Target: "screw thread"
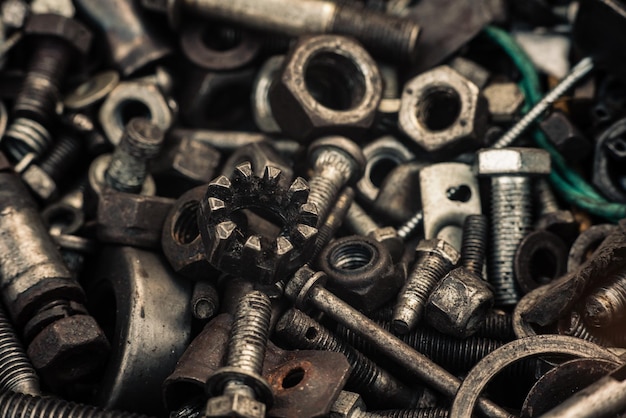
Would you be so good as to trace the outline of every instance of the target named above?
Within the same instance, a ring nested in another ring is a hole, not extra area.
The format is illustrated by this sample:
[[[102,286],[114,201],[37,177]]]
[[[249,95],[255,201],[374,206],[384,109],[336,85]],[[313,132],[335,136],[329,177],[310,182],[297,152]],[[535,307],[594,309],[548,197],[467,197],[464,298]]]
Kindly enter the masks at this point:
[[[0,408],[3,418],[141,418],[146,416],[137,414],[118,411],[106,411],[91,406],[76,404],[59,399],[38,397],[18,393],[8,392],[0,393]]]
[[[449,409],[440,407],[434,408],[422,408],[418,409],[396,410],[388,410],[376,411],[372,412],[369,416],[375,417],[396,418],[448,418],[449,414]],[[368,417],[368,415],[364,415],[363,417]]]
[[[228,344],[227,366],[234,367],[261,376],[269,332],[271,313],[271,302],[268,296],[259,291],[252,291],[241,298],[237,306]]]
[[[556,197],[551,188],[547,180],[543,179],[539,179],[536,184],[536,189],[539,203],[540,207],[540,213],[543,215],[556,212],[559,210],[559,206]]]
[[[37,155],[42,155],[53,141],[50,132],[40,123],[32,119],[21,117],[15,119],[9,126],[3,139],[4,146],[7,151],[16,161],[20,161],[24,156],[31,152]]]
[[[82,142],[72,135],[63,135],[59,139],[52,148],[50,152],[41,162],[40,167],[45,172],[57,183],[61,181],[72,167],[74,162],[78,160],[82,154]]]
[[[319,228],[314,248],[312,254],[311,260],[316,260],[318,255],[330,241],[342,224],[346,215],[354,200],[354,190],[347,186],[341,193],[332,209],[322,225]]]
[[[565,78],[537,103],[534,106],[527,114],[505,133],[493,146],[495,148],[504,148],[509,146],[515,142],[519,136],[543,114],[549,107],[569,89],[586,75],[595,67],[592,59],[588,57],[583,59],[571,69],[570,73]]]
[[[608,346],[612,345],[606,339],[591,333],[584,322],[581,315],[577,311],[572,311],[566,322],[561,322],[559,325],[559,330],[562,334],[575,337],[604,346]]]
[[[504,306],[516,304],[519,299],[519,293],[516,287],[514,275],[514,257],[520,242],[532,229],[532,195],[530,178],[518,176],[498,176],[491,179],[491,244],[491,257],[489,261],[489,280],[494,285],[495,306]]]
[[[586,299],[585,304],[584,315],[586,324],[593,327],[605,327],[614,323],[615,321],[623,318],[626,312],[626,273],[621,273],[593,291]]]
[[[310,190],[308,202],[315,205],[318,212],[318,225],[322,225],[338,196],[342,187],[346,183],[338,176],[328,177],[321,175],[314,175],[309,182]]]
[[[289,309],[277,323],[275,332],[278,337],[283,339],[295,348],[330,351],[341,353],[346,357],[352,368],[347,384],[351,388],[369,398],[373,401],[385,399],[392,403],[413,406],[416,402],[416,391],[411,390],[373,362],[348,344],[336,337],[333,333],[299,310]]]
[[[461,259],[464,267],[471,271],[482,278],[482,273],[487,245],[488,224],[487,217],[483,215],[470,215],[466,217],[463,227],[463,234],[461,252]]]
[[[372,54],[388,58],[395,61],[412,61],[415,57],[419,28],[416,22],[405,18],[397,17],[344,5],[337,7],[331,29],[333,33],[351,36],[359,40]]]
[[[418,323],[429,296],[432,291],[441,278],[443,278],[450,269],[451,265],[440,257],[434,254],[428,254],[421,257],[416,263],[408,278],[406,283],[398,298],[398,301],[394,309],[393,318],[394,329],[400,333],[406,333]]]
[[[11,391],[33,395],[37,395],[40,393],[38,377],[19,340],[12,325],[5,312],[4,308],[0,305],[0,389],[3,391]]]
[[[415,233],[420,226],[422,225],[423,221],[423,213],[424,212],[420,211],[415,214],[412,218],[405,222],[397,231],[397,235],[404,240],[405,240]]]
[[[478,329],[474,336],[489,338],[504,341],[512,341],[517,338],[514,333],[512,322],[512,316],[507,313],[495,311],[489,311],[486,316],[484,321]]]

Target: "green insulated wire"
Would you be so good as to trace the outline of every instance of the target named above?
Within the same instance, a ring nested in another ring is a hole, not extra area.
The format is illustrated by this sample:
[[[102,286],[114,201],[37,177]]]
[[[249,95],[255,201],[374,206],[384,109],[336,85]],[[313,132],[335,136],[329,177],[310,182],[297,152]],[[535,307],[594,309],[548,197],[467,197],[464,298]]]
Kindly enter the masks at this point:
[[[609,202],[603,197],[575,171],[569,167],[563,156],[556,150],[539,129],[533,129],[533,137],[536,143],[550,153],[552,159],[553,169],[549,177],[551,182],[557,191],[566,201],[583,209],[593,214],[615,222],[626,217],[626,204]],[[528,110],[543,98],[537,71],[531,61],[524,51],[516,42],[508,32],[494,26],[485,27],[485,32],[489,38],[501,47],[514,63],[520,72],[522,77],[519,88],[524,92],[527,102],[524,111]]]

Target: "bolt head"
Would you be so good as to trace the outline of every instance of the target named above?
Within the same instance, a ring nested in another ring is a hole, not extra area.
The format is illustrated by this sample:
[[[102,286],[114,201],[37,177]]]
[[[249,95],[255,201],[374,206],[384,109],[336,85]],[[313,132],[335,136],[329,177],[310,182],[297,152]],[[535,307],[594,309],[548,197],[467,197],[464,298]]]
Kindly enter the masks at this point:
[[[346,391],[342,391],[331,407],[329,418],[348,418],[353,416],[354,412],[363,410],[365,409],[365,405],[359,394]]]
[[[501,149],[483,149],[478,152],[477,161],[477,175],[482,176],[513,175],[546,175],[550,173],[551,169],[550,155],[547,151],[536,148],[503,148]]]
[[[317,284],[324,285],[326,281],[326,277],[323,273],[314,271],[307,265],[305,265],[296,271],[285,287],[285,295],[289,300],[294,301],[296,305],[299,309],[303,309],[309,290]]]
[[[483,321],[486,314],[492,306],[494,301],[493,293],[487,282],[463,267],[451,271],[439,282],[431,294],[427,303],[425,312],[426,320],[431,326],[443,333],[459,338],[466,338],[474,334]]]
[[[381,228],[378,228],[370,233],[369,237],[381,243],[388,250],[394,261],[396,261],[400,259],[404,251],[404,241],[399,237],[395,228],[391,227],[385,227]]]
[[[366,159],[362,151],[361,147],[352,141],[344,137],[338,136],[330,136],[316,140],[309,146],[308,153],[309,165],[314,166],[321,152],[326,151],[333,151],[340,154],[344,159],[348,161],[351,168],[351,175],[348,182],[353,183],[359,180],[362,176],[364,172],[366,164]]]
[[[416,255],[436,255],[442,258],[453,266],[457,264],[460,258],[459,252],[451,245],[444,240],[436,239],[431,239],[427,240],[421,240],[416,247]]]
[[[254,399],[238,394],[233,394],[231,395],[225,395],[214,397],[208,400],[206,410],[206,417],[227,417],[250,418],[261,418],[265,417],[265,412],[266,408],[265,404]]]
[[[24,31],[25,35],[44,36],[55,37],[68,43],[75,51],[84,56],[89,52],[93,35],[90,30],[78,20],[52,13],[46,13],[42,14],[34,14],[30,17],[25,26]]]

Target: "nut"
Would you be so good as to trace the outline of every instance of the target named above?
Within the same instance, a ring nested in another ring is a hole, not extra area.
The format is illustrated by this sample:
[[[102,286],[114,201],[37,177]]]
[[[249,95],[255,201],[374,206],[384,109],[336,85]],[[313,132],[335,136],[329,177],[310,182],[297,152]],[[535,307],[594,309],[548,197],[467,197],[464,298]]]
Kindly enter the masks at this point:
[[[327,288],[359,310],[366,311],[372,311],[380,307],[393,298],[402,285],[403,279],[395,268],[390,254],[382,244],[371,238],[360,236],[349,236],[338,239],[327,245],[320,255],[319,260],[320,269],[326,273],[328,280]]]
[[[554,111],[538,124],[541,129],[545,134],[547,138],[566,159],[572,161],[579,161],[587,157],[592,151],[592,145],[588,138],[577,128],[567,115],[560,111]]]
[[[459,338],[466,338],[475,333],[482,323],[486,314],[493,304],[494,296],[487,282],[463,267],[459,267],[447,274],[435,287],[428,300],[425,313],[428,324],[443,333]]]
[[[283,133],[297,140],[308,140],[327,134],[349,134],[367,129],[372,125],[382,94],[382,79],[376,64],[366,51],[352,39],[340,36],[321,35],[302,38],[286,58],[286,63],[280,76],[270,88],[270,102],[273,114]]]
[[[257,176],[262,177],[264,173],[263,172],[266,166],[270,166],[278,168],[281,172],[280,180],[281,186],[288,187],[292,181],[294,176],[293,168],[276,150],[273,146],[273,143],[268,140],[264,140],[258,142],[252,143],[239,147],[225,162],[222,169],[222,174],[229,176],[233,174],[239,164],[247,161],[251,162]]]
[[[256,125],[262,132],[269,133],[275,133],[280,132],[280,128],[274,118],[269,100],[269,90],[280,73],[285,60],[285,55],[279,55],[270,58],[262,65],[258,73],[253,86],[252,99],[252,105],[253,115]]]
[[[483,93],[488,103],[489,112],[493,122],[500,123],[513,122],[525,100],[524,96],[517,84],[512,82],[506,83],[495,83],[491,84],[484,89]]]
[[[547,151],[541,149],[531,148],[505,148],[501,149],[488,149],[479,151],[477,158],[477,171],[478,175],[488,176],[514,174],[525,175],[546,175],[550,173],[551,167],[550,157]]]
[[[416,247],[416,257],[421,254],[426,255],[435,254],[446,260],[452,267],[458,263],[460,256],[459,252],[451,245],[444,240],[436,239],[429,239],[427,240],[421,240]]]
[[[36,336],[28,347],[28,356],[32,360],[34,367],[42,373],[50,376],[59,381],[74,381],[79,377],[88,375],[100,366],[109,349],[109,345],[102,331],[96,322],[91,316],[81,315],[74,315],[54,322],[45,328]]]
[[[440,154],[458,154],[484,145],[484,136],[487,126],[487,103],[476,85],[449,67],[441,65],[406,82],[402,96],[399,117],[399,123],[400,129],[422,148],[429,152]]]
[[[346,391],[342,391],[331,407],[329,418],[349,418],[353,416],[355,412],[365,410],[365,405],[359,394]]]
[[[207,417],[227,417],[250,418],[261,418],[265,417],[265,404],[254,399],[237,394],[231,394],[214,397],[208,400],[205,415]]]
[[[113,191],[109,191],[100,196],[97,215],[97,233],[100,240],[107,242],[125,245],[154,248],[159,248],[161,244],[162,227],[169,212],[174,204],[174,200],[155,196],[146,196]]]
[[[404,243],[403,239],[399,237],[395,228],[391,227],[381,227],[383,228],[378,228],[368,234],[368,238],[369,237],[382,244],[389,252],[392,257],[392,260],[399,260],[404,252]]]
[[[33,14],[26,23],[24,30],[26,35],[31,35],[53,37],[58,38],[66,42],[78,52],[82,55],[87,55],[91,45],[92,35],[88,28],[77,20],[56,14],[47,13],[45,14]]]

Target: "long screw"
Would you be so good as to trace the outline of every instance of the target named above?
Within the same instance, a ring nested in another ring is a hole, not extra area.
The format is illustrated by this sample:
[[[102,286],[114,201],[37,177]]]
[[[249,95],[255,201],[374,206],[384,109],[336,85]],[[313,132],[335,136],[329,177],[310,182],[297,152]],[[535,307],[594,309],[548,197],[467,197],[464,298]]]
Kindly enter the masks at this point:
[[[354,197],[354,189],[350,187],[346,187],[340,194],[335,203],[335,204],[321,226],[318,229],[318,233],[312,255],[310,259],[314,261],[324,248],[331,240],[341,226],[348,211],[353,203]]]
[[[498,140],[493,144],[493,148],[503,148],[511,146],[519,137],[528,128],[557,100],[574,85],[590,72],[595,67],[592,58],[586,57],[574,66],[566,77],[564,78],[525,115]]]
[[[285,293],[290,300],[296,303],[296,307],[303,309],[309,307],[317,309],[324,313],[330,318],[351,329],[358,335],[370,343],[375,348],[419,379],[450,398],[454,397],[460,386],[461,381],[450,373],[385,330],[377,324],[321,286],[318,281],[325,278],[324,272],[313,272],[308,266],[303,266],[294,276],[287,285]],[[477,405],[480,411],[488,417],[510,418],[510,414],[495,404],[488,400],[480,398]]]
[[[331,332],[313,319],[297,309],[289,309],[278,322],[275,329],[276,336],[284,340],[294,348],[333,351],[344,354],[353,368],[347,383],[348,387],[362,394],[367,399],[375,400],[380,404],[394,404],[399,406],[410,407],[415,405],[419,392],[406,386],[355,349],[337,337]]]
[[[422,226],[424,217],[423,216],[423,212],[420,210],[411,218],[398,228],[397,233],[399,237],[405,240],[411,236],[415,231]]]

